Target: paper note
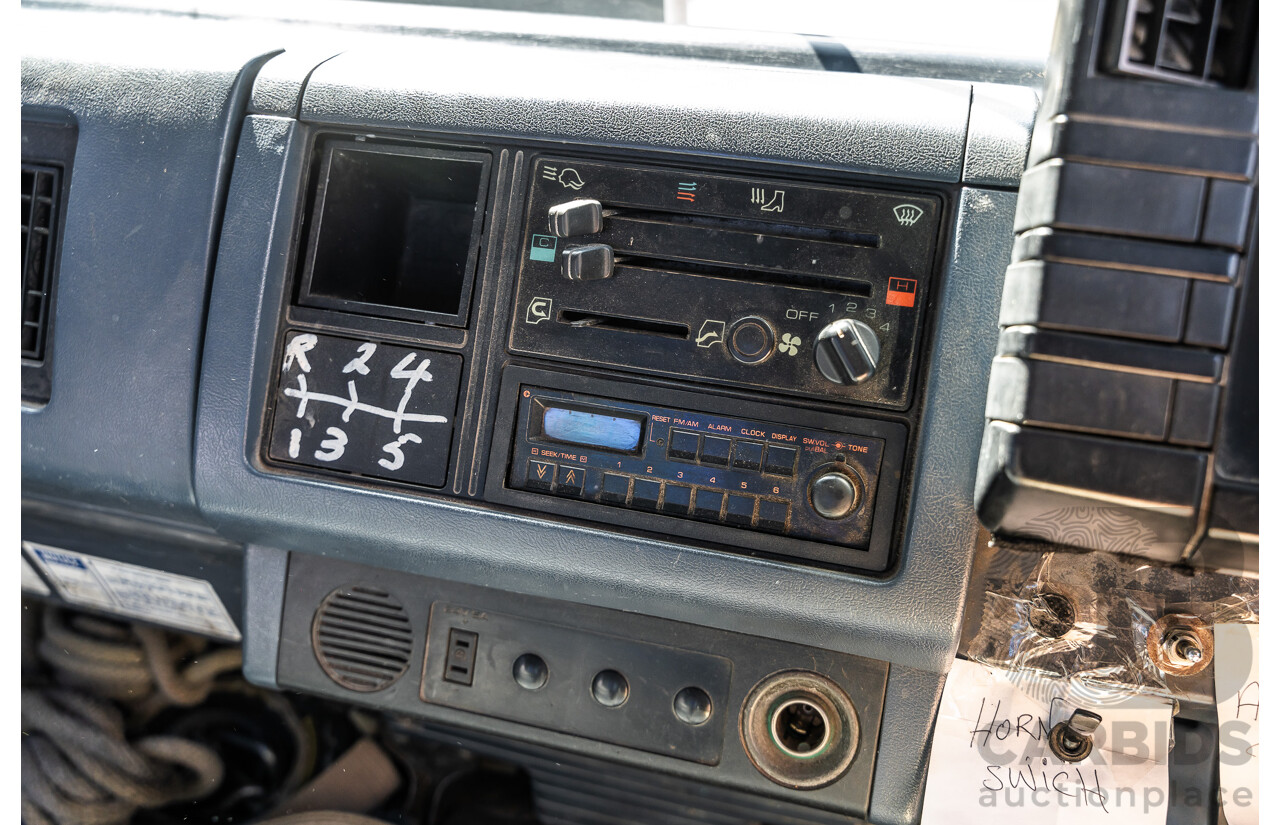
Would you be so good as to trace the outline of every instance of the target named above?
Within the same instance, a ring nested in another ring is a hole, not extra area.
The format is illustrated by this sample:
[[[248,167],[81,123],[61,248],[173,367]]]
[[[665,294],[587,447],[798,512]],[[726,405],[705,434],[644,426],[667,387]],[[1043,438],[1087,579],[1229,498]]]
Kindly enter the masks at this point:
[[[1257,825],[1259,818],[1258,804],[1259,774],[1258,764],[1260,688],[1258,624],[1219,624],[1214,627],[1215,639],[1214,652],[1215,686],[1219,727],[1220,797],[1223,814],[1230,825]]]
[[[1112,823],[1165,825],[1168,788],[1168,758],[1171,717],[1170,704],[1153,698],[1128,696],[1110,689],[993,668],[965,660],[956,660],[946,682],[935,730],[923,806],[922,825],[991,825],[1035,823]],[[1093,736],[1094,749],[1082,762],[1068,763],[1056,756],[1048,745],[1053,725],[1068,718],[1078,708],[1101,714],[1102,723]]]

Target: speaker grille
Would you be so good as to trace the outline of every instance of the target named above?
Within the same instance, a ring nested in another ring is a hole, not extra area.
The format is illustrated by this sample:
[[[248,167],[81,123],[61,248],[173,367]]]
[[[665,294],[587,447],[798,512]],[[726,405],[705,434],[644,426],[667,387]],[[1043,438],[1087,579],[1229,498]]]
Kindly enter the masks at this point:
[[[316,611],[312,628],[312,644],[319,663],[328,676],[340,685],[354,691],[371,692],[387,688],[399,679],[407,670],[413,645],[413,630],[405,609],[392,595],[381,589],[360,584],[336,589],[327,596]]]

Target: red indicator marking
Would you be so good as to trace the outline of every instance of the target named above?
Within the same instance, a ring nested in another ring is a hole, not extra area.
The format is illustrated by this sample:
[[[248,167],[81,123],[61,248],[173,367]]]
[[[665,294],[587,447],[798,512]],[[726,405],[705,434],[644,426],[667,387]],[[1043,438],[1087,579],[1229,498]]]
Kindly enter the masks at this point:
[[[917,281],[913,279],[897,278],[889,278],[886,304],[892,306],[913,307],[915,303]]]

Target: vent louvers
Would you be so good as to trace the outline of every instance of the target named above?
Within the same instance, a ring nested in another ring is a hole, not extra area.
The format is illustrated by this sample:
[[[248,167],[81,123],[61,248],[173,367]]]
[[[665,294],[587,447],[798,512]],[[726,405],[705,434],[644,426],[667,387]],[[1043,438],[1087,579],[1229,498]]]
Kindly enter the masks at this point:
[[[1120,72],[1176,82],[1241,88],[1247,84],[1252,65],[1258,12],[1258,0],[1129,0],[1128,4],[1118,4],[1120,13],[1112,19],[1112,53],[1116,59],[1115,69]]]
[[[413,630],[407,612],[395,598],[380,588],[358,585],[336,589],[327,596],[316,611],[312,628],[312,643],[317,659],[325,673],[338,684],[355,691],[371,692],[388,688],[407,671],[413,646]]]
[[[54,254],[55,222],[60,170],[55,167],[23,163],[22,167],[21,188],[22,231],[21,235],[22,281],[22,358],[37,361],[43,358],[47,326],[51,276]]]

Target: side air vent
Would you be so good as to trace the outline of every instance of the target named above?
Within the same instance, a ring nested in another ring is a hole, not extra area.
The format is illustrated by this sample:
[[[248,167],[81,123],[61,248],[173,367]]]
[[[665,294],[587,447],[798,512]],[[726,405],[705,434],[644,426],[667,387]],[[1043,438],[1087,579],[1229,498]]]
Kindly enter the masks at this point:
[[[322,602],[315,615],[312,628],[312,644],[318,661],[326,674],[341,686],[360,692],[371,692],[385,689],[397,681],[407,670],[413,645],[413,632],[409,618],[403,606],[386,591],[374,587],[354,585],[333,590]]]
[[[70,112],[57,108],[23,105],[21,126],[21,259],[20,268],[22,353],[21,366],[23,406],[39,408],[51,399],[52,364],[56,351],[55,309],[63,231],[69,195],[78,130],[74,116]]]
[[[22,232],[21,236],[22,280],[22,358],[38,360],[43,358],[47,322],[53,252],[55,215],[57,214],[60,170],[55,167],[26,164],[22,164],[21,183]]]
[[[1258,15],[1258,0],[1130,0],[1116,3],[1110,22],[1109,53],[1118,72],[1177,82],[1242,88],[1248,83],[1252,65]]]

